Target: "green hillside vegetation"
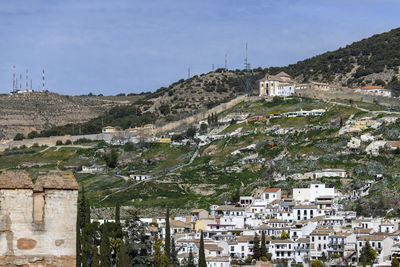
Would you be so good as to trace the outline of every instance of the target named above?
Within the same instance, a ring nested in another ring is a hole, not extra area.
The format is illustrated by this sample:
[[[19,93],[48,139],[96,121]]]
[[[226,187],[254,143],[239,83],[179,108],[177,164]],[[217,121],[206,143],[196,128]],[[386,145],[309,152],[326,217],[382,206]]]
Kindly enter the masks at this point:
[[[336,189],[346,193],[363,185],[365,181],[373,179],[375,174],[384,174],[384,179],[373,186],[370,195],[352,203],[344,203],[350,208],[356,208],[362,215],[386,215],[386,210],[396,201],[400,201],[399,187],[400,167],[400,159],[398,151],[384,151],[378,156],[367,155],[364,150],[368,143],[363,143],[359,153],[341,153],[347,150],[346,145],[352,136],[359,137],[362,133],[338,135],[340,124],[344,124],[350,116],[379,118],[391,115],[360,111],[354,102],[351,107],[315,100],[301,98],[277,99],[271,102],[259,101],[239,104],[221,114],[217,114],[219,118],[238,112],[248,113],[252,116],[263,116],[270,113],[319,108],[327,109],[326,113],[320,117],[284,118],[233,124],[223,131],[230,134],[241,126],[244,136],[228,136],[224,139],[216,140],[202,147],[192,163],[188,164],[197,147],[186,145],[175,147],[168,144],[128,144],[124,146],[114,146],[101,142],[93,142],[85,143],[86,148],[72,146],[38,147],[17,149],[0,153],[0,169],[23,168],[36,177],[42,172],[51,169],[68,169],[74,172],[80,185],[84,185],[88,197],[93,208],[112,207],[118,200],[122,205],[140,208],[149,214],[156,209],[168,206],[175,209],[188,210],[195,207],[208,208],[210,204],[221,204],[231,199],[233,193],[239,189],[242,195],[249,194],[257,187],[282,187],[285,193],[291,193],[291,188],[308,186],[310,179],[300,180],[289,178],[280,180],[272,179],[278,175],[291,175],[297,173],[304,173],[325,168],[342,168],[347,170],[349,177],[345,179],[331,178],[324,178],[314,181],[335,185]],[[105,164],[105,155],[113,150],[118,154],[117,166],[97,174],[80,173],[82,166],[90,166],[94,164]],[[384,124],[377,129],[369,129],[365,131],[375,135],[382,135],[385,140],[397,140],[400,133],[400,122]],[[256,153],[266,160],[262,163],[242,163],[243,159]],[[154,179],[138,182],[128,177],[131,173],[152,175]],[[285,134],[277,134],[270,129],[281,126],[293,130]],[[370,104],[364,107],[371,111],[382,110],[381,106]],[[254,143],[256,149],[243,149]],[[390,215],[399,215],[400,211],[396,209]],[[234,155],[234,151],[241,149],[241,153]]]

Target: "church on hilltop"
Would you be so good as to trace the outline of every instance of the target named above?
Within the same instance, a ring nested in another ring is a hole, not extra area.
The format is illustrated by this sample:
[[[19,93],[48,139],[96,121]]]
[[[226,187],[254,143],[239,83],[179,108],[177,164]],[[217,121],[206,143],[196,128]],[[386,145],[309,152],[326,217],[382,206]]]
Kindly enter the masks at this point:
[[[294,94],[295,87],[295,83],[292,79],[291,76],[284,72],[281,72],[276,75],[271,75],[267,74],[263,79],[259,80],[259,96],[289,96]]]

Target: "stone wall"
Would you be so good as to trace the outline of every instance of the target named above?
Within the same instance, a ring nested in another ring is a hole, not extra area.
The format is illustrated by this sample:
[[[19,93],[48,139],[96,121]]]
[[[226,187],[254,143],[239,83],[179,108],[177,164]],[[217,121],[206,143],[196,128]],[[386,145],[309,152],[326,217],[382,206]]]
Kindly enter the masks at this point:
[[[39,178],[35,185],[28,181],[22,186],[12,182],[13,177],[21,174],[16,171],[11,173],[3,173],[0,177],[2,181],[0,189],[0,266],[75,266],[76,256],[76,230],[78,187],[71,173],[57,172],[45,177]],[[36,201],[41,198],[44,201]]]
[[[17,141],[8,141],[0,144],[0,152],[4,151],[7,149],[11,149],[15,147],[18,148],[23,145],[27,147],[31,147],[35,144],[37,144],[40,146],[44,145],[51,146],[55,146],[57,141],[59,140],[63,142],[64,143],[68,140],[73,141],[72,136],[68,135],[64,136],[59,136],[43,137],[30,139],[26,139]]]
[[[377,103],[381,105],[390,106],[399,106],[400,102],[399,98],[394,97],[390,97],[378,96],[357,92],[353,89],[347,89],[343,88],[335,91],[333,90],[326,90],[328,91],[323,90],[307,89],[296,90],[295,94],[304,97],[314,98],[318,99],[335,100],[337,99],[359,101],[369,103]]]

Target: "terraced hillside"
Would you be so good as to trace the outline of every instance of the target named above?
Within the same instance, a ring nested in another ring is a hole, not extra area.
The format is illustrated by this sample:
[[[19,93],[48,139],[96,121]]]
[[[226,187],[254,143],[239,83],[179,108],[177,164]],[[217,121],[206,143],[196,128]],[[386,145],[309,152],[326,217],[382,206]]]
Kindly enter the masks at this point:
[[[199,138],[177,145],[148,143],[113,146],[100,142],[51,147],[24,148],[1,153],[0,169],[24,168],[34,176],[46,169],[70,169],[74,171],[80,184],[84,186],[94,208],[112,207],[117,201],[126,206],[141,208],[150,214],[168,205],[177,211],[190,209],[194,207],[206,208],[212,203],[223,203],[235,197],[237,190],[241,195],[250,194],[256,188],[266,186],[283,188],[286,195],[291,193],[290,189],[295,186],[306,186],[311,182],[319,182],[334,185],[336,189],[345,194],[362,187],[369,181],[373,181],[369,194],[355,201],[341,204],[351,206],[366,215],[386,215],[387,209],[400,200],[399,188],[400,164],[399,149],[392,150],[384,146],[378,155],[368,154],[365,149],[374,141],[361,139],[363,135],[371,136],[376,140],[393,141],[400,140],[400,113],[388,111],[382,106],[356,102],[326,102],[302,98],[293,98],[285,100],[277,98],[272,101],[261,100],[253,102],[241,103],[218,116],[220,121],[229,116],[248,113],[248,117],[261,116],[265,118],[269,115],[302,110],[325,109],[325,113],[319,117],[279,117],[248,122],[235,121],[223,125],[219,123],[209,127],[207,132],[210,138],[217,133],[216,139],[198,146]],[[117,167],[91,174],[80,172],[82,166],[100,165],[105,163],[112,150],[118,155]],[[346,169],[347,178],[327,177],[312,179],[311,172],[327,168]],[[151,175],[151,179],[143,181],[134,181],[128,174],[140,174]],[[360,146],[355,149],[347,147],[352,138],[360,139]],[[369,126],[350,133],[345,130],[362,124],[367,121]],[[180,140],[191,133],[174,136],[174,140]],[[376,174],[383,174],[383,180],[375,181]],[[389,214],[398,215],[400,210],[393,210]]]
[[[35,92],[35,93],[8,95],[0,95],[0,139],[5,138],[13,138],[18,133],[27,134],[32,131],[39,131],[60,125],[71,123],[78,123],[85,122],[102,114],[111,108],[120,105],[127,105],[139,99],[142,96],[122,96],[118,97],[86,96],[68,96],[45,92]]]

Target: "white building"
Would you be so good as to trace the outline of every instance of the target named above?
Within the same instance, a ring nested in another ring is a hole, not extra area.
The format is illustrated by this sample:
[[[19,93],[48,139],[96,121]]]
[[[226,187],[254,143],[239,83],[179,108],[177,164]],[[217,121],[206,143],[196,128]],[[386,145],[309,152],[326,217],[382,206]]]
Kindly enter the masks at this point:
[[[259,81],[259,96],[289,96],[294,94],[295,84],[292,80],[290,76],[284,72],[280,72],[279,74],[275,75],[269,75],[267,74],[264,78]]]
[[[264,191],[262,195],[262,200],[266,202],[266,204],[270,204],[271,203],[275,200],[280,200],[281,198],[281,189],[279,188],[269,188],[265,190]]]
[[[357,91],[362,93],[364,94],[368,94],[380,96],[391,97],[392,95],[391,91],[380,86],[366,86],[364,87],[357,90]]]
[[[334,188],[326,188],[324,184],[312,184],[311,183],[310,188],[293,188],[293,197],[294,201],[303,202],[312,201],[316,201],[317,198],[324,196],[334,197],[335,193]]]
[[[318,179],[324,177],[338,177],[345,178],[347,175],[346,171],[342,169],[326,169],[322,170],[314,171],[313,174],[314,179]]]

